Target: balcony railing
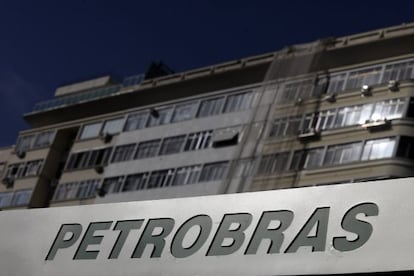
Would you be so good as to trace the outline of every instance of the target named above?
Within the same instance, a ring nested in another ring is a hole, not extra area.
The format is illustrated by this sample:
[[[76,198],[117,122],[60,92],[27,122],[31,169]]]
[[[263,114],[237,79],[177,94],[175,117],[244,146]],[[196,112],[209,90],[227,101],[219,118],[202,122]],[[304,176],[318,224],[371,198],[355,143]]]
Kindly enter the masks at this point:
[[[127,87],[139,84],[144,78],[144,74],[133,76],[125,78],[121,84],[104,87],[83,92],[72,95],[65,96],[50,100],[37,103],[34,107],[32,112],[35,113],[64,107],[103,98],[113,95],[120,91],[122,88]]]

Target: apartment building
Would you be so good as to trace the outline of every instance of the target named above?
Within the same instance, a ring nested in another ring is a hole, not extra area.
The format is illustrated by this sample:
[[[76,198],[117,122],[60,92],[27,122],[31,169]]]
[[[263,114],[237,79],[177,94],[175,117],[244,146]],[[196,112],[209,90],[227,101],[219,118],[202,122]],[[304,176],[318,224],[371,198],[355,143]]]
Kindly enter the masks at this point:
[[[414,48],[414,24],[405,24],[370,32],[343,37],[323,39],[304,44],[287,47],[278,51],[178,73],[162,68],[118,81],[108,76],[60,87],[56,90],[55,98],[38,104],[23,116],[32,128],[20,132],[14,148],[5,150],[5,157],[0,162],[3,184],[0,188],[0,209],[7,209],[102,203],[195,196],[358,182],[370,180],[414,176]]]

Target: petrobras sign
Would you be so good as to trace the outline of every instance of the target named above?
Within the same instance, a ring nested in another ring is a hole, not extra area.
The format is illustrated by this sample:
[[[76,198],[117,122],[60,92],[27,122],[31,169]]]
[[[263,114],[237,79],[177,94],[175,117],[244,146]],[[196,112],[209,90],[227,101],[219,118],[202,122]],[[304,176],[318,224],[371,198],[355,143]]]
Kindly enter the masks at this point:
[[[267,275],[330,274],[414,270],[414,223],[413,178],[394,180],[225,195],[163,200],[15,211],[0,212],[0,275],[6,275],[158,275]]]

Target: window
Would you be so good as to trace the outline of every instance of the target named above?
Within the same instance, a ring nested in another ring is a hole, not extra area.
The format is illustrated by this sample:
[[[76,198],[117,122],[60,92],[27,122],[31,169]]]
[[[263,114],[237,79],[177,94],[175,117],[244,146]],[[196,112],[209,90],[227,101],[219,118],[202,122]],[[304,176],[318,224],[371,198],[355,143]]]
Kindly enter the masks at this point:
[[[304,168],[307,169],[311,169],[316,168],[322,165],[323,156],[324,152],[324,148],[313,148],[315,149],[311,149],[304,151],[306,152],[304,164]]]
[[[264,155],[261,160],[259,166],[258,170],[258,174],[267,174],[283,172],[286,169],[287,161],[288,163],[289,153],[287,152],[283,153],[279,153],[267,155]]]
[[[155,140],[144,142],[139,143],[135,158],[138,159],[152,157],[156,156],[158,154],[161,141],[160,139],[156,140]]]
[[[242,93],[228,96],[225,105],[224,109],[224,113],[233,112],[250,108],[253,98],[253,93],[249,92],[245,93]]]
[[[186,103],[178,105],[175,108],[172,120],[172,122],[178,122],[191,119],[195,116],[196,110],[197,112],[198,103],[197,101],[193,101],[193,102]]]
[[[148,181],[149,173],[139,173],[141,174],[128,175],[126,179],[124,185],[122,189],[123,192],[127,191],[140,190],[145,189],[147,181]]]
[[[94,138],[99,136],[102,125],[102,123],[100,122],[98,123],[94,123],[83,126],[82,131],[80,137],[81,140],[85,139]]]
[[[14,206],[20,206],[27,205],[29,204],[32,192],[31,188],[26,190],[20,190],[15,192],[12,199],[11,205]]]
[[[378,67],[366,69],[362,69],[355,71],[349,73],[349,76],[346,83],[345,89],[351,89],[360,88],[364,85],[368,85],[369,86],[374,85],[380,82],[381,68],[380,66]]]
[[[125,145],[119,146],[115,148],[112,160],[112,163],[127,161],[132,159],[134,154],[134,149],[135,151],[136,144],[127,144],[129,145]]]
[[[1,179],[4,173],[5,167],[6,165],[4,163],[0,163],[0,177]]]
[[[149,113],[147,110],[146,112],[142,112],[131,114],[128,117],[125,126],[124,131],[131,131],[133,130],[145,128],[146,123],[148,119],[148,115]]]
[[[405,105],[405,99],[391,99],[376,103],[375,106],[374,110],[371,116],[371,120],[387,119],[391,119],[400,118],[402,117]]]
[[[121,189],[121,188],[124,178],[123,176],[116,176],[118,177],[105,178],[102,184],[102,189],[107,193],[119,193]]]
[[[168,107],[168,108],[157,109],[155,112],[157,113],[155,117],[154,115],[149,116],[148,125],[148,127],[156,126],[165,124],[170,123],[173,109],[172,107]]]
[[[199,111],[197,117],[203,117],[216,115],[221,113],[224,103],[224,97],[217,97],[219,98],[208,99],[201,102]]]
[[[35,135],[29,135],[25,136],[20,136],[16,143],[16,152],[24,152],[32,148],[32,145],[35,138]]]
[[[6,174],[6,176],[13,179],[14,178],[18,178],[23,176],[25,169],[25,163],[15,163],[9,165]]]
[[[177,136],[164,139],[163,143],[162,144],[161,149],[159,154],[161,155],[165,155],[170,154],[181,152],[185,139],[185,135],[180,135],[182,136]]]
[[[69,183],[60,184],[56,190],[54,200],[59,201],[57,200],[62,200],[75,199],[77,194],[78,184],[79,183],[73,182]]]
[[[90,152],[90,156],[87,162],[81,167],[78,168],[91,168],[97,166],[105,165],[109,163],[109,158],[112,151],[112,147],[108,147],[110,148],[105,148],[94,150]]]
[[[279,100],[280,102],[285,103],[293,102],[299,98],[303,99],[307,99],[313,96],[314,90],[314,84],[313,86],[314,81],[310,79],[306,80],[302,80],[289,83],[285,84],[285,85],[282,92],[281,93]]]
[[[397,152],[397,156],[400,157],[407,158],[413,160],[414,160],[414,138],[412,137],[402,136],[400,139],[398,146]]]
[[[90,180],[86,180],[78,182],[64,183],[59,185],[56,190],[54,197],[55,201],[63,200],[80,199],[95,197],[96,191],[99,185],[100,179],[92,179]]]
[[[362,160],[371,160],[392,157],[395,145],[395,139],[393,138],[386,138],[382,139],[379,139],[366,141],[364,147],[363,153],[362,156]]]
[[[344,85],[347,75],[346,73],[343,73],[335,75],[331,77],[330,77],[328,90],[327,93],[332,94],[336,92],[344,90]]]
[[[70,170],[78,169],[87,167],[87,163],[90,152],[80,152],[76,153],[73,153],[70,157],[68,162],[67,169]]]
[[[212,145],[215,149],[216,148],[224,147],[237,145],[239,141],[239,133],[241,130],[241,128],[232,128],[220,129],[213,132],[212,139]]]
[[[199,182],[213,181],[222,180],[224,176],[228,166],[228,162],[220,162],[216,163],[204,164],[200,177]]]
[[[210,147],[211,141],[212,131],[204,131],[202,132],[198,132],[189,134],[185,143],[184,150],[184,151],[188,151],[204,149]]]
[[[98,179],[90,179],[92,180],[87,180],[79,182],[78,187],[77,193],[76,194],[76,198],[81,199],[95,197],[97,188],[98,188],[100,180]]]
[[[293,153],[292,159],[290,163],[289,170],[292,171],[297,171],[302,169],[304,165],[304,151],[302,150],[298,150]]]
[[[148,182],[147,188],[149,189],[163,187],[171,186],[174,174],[174,169],[171,169],[167,170],[153,171],[150,176]]]
[[[407,61],[409,62],[404,62],[386,65],[384,72],[383,81],[384,82],[391,80],[406,80],[412,78],[414,78],[414,61]]]
[[[338,110],[334,125],[335,128],[354,125],[358,124],[360,121],[362,110],[362,106],[353,106],[351,107],[343,107],[339,109]]]
[[[250,159],[242,159],[238,161],[235,174],[233,175],[236,177],[246,177],[251,176],[253,175],[254,163],[255,165],[254,159],[248,158]]]
[[[175,175],[175,176],[172,182],[172,186],[184,185],[197,183],[200,175],[201,169],[201,165],[197,165],[193,166],[183,167],[177,169]]]
[[[125,120],[124,118],[116,118],[118,119],[114,119],[105,121],[103,128],[102,133],[107,134],[116,134],[121,132],[122,131]]]
[[[41,167],[43,163],[43,160],[37,160],[33,161],[30,161],[26,163],[25,169],[23,175],[22,173],[23,178],[25,176],[35,176],[39,174],[40,172]]]
[[[38,134],[37,136],[33,147],[39,148],[40,147],[45,147],[51,144],[55,134],[55,131],[46,131]]]
[[[292,136],[297,135],[300,129],[302,118],[302,116],[295,116],[293,117],[279,118],[274,121],[271,127],[271,129],[269,135],[271,137],[279,137]]]
[[[324,162],[324,165],[331,165],[342,164],[351,162],[356,161],[358,161],[360,157],[362,146],[360,142],[345,144],[337,145],[333,145],[328,147]]]
[[[6,193],[0,193],[0,208],[2,208],[9,207],[11,204],[11,202],[13,194],[12,192],[8,192]]]
[[[336,110],[327,110],[319,112],[317,121],[316,126],[317,129],[324,130],[328,129],[333,128],[333,125],[336,113]]]

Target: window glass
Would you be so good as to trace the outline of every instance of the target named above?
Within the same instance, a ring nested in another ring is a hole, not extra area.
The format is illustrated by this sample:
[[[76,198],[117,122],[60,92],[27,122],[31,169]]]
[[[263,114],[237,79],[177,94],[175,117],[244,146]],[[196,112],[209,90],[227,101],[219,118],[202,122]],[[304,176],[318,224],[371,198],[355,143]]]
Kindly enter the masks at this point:
[[[163,141],[159,155],[164,155],[171,154],[181,152],[185,139],[185,135],[181,135],[181,136],[170,137],[163,140]]]
[[[19,138],[16,143],[16,151],[18,151],[23,152],[28,150],[32,148],[33,142],[35,138],[35,135],[26,135],[28,136],[23,136],[19,137]]]
[[[384,71],[383,82],[386,82],[390,80],[406,80],[412,78],[414,78],[414,61],[407,61],[409,62],[404,62],[392,64],[390,64],[386,66]]]
[[[288,161],[289,155],[288,151],[284,153],[278,153],[274,154],[266,155],[263,156],[258,169],[258,174],[267,174],[283,172],[286,169],[286,165]]]
[[[80,152],[76,153],[73,153],[70,157],[68,161],[67,169],[70,170],[83,168],[87,167],[88,163],[88,159],[90,154],[90,152]]]
[[[1,179],[4,173],[5,169],[5,167],[6,165],[4,163],[0,163],[0,177]]]
[[[212,181],[220,180],[224,178],[226,170],[227,170],[228,162],[219,162],[217,163],[205,164],[202,170],[200,177],[199,182]]]
[[[145,128],[145,127],[148,117],[149,112],[147,111],[143,112],[142,112],[131,114],[129,115],[126,122],[124,130],[127,131],[131,131],[133,130]]]
[[[172,169],[168,169],[170,170],[164,170],[156,171],[152,172],[149,178],[147,186],[148,189],[164,187],[169,186],[171,186],[174,174],[174,170]]]
[[[37,135],[34,145],[34,147],[45,147],[51,144],[52,141],[54,137],[55,131],[44,131],[46,132],[42,132]]]
[[[141,174],[136,174],[127,176],[122,191],[128,191],[137,190],[141,190],[146,188],[146,183],[148,179],[149,174],[147,173],[139,173]]]
[[[39,174],[40,172],[41,167],[43,163],[43,160],[36,160],[34,161],[30,161],[26,163],[26,167],[22,176],[35,176]]]
[[[326,91],[330,94],[336,93],[336,92],[344,90],[344,85],[346,78],[347,74],[346,73],[343,73],[335,75],[331,77],[330,76],[328,91]]]
[[[178,105],[175,108],[172,120],[172,122],[178,122],[191,119],[195,116],[196,110],[197,112],[198,102],[196,101],[192,101],[194,102],[190,102]]]
[[[57,190],[55,194],[55,200],[60,200],[75,199],[76,197],[78,187],[78,183],[74,182],[70,183],[66,183],[59,185]]]
[[[136,144],[127,144],[129,145],[125,145],[119,146],[115,148],[112,160],[113,163],[117,162],[121,162],[131,160],[133,159],[134,152],[135,150]]]
[[[87,160],[87,162],[81,163],[79,168],[89,168],[101,165],[105,165],[109,163],[109,158],[112,151],[112,147],[108,147],[110,148],[104,148],[98,149],[88,152],[88,156],[89,154],[90,156]]]
[[[184,148],[184,151],[189,151],[203,149],[210,147],[211,143],[211,141],[212,131],[204,131],[202,132],[192,133],[188,135]]]
[[[380,65],[379,67],[371,68],[367,69],[363,69],[355,71],[349,73],[349,76],[346,83],[346,89],[351,89],[360,88],[364,85],[368,85],[369,86],[377,84],[380,82],[381,69]]]
[[[360,124],[364,124],[367,120],[370,120],[372,113],[372,109],[373,111],[374,104],[365,104],[362,106],[361,115],[358,123]]]
[[[169,108],[156,109],[153,114],[149,116],[148,125],[149,127],[161,125],[165,124],[170,123],[172,115],[173,108],[171,107],[167,107]]]
[[[305,159],[304,168],[309,169],[316,168],[320,166],[321,166],[323,158],[324,150],[324,148],[315,148],[306,151],[306,155]]]
[[[81,131],[80,139],[87,139],[97,137],[99,136],[102,125],[102,123],[100,122],[98,123],[94,123],[86,125],[82,128],[82,133]]]
[[[152,157],[156,156],[158,154],[161,141],[162,140],[159,139],[155,140],[144,142],[139,143],[136,154],[135,158],[138,159]]]
[[[32,190],[30,189],[26,189],[28,190],[20,190],[15,192],[13,197],[11,205],[16,206],[21,206],[29,204],[30,198],[31,198]]]
[[[317,120],[316,127],[317,129],[324,130],[328,129],[333,128],[333,125],[336,114],[336,110],[334,109],[332,110],[327,110],[319,112]]]
[[[201,170],[201,166],[199,165],[194,165],[196,166],[182,167],[177,169],[174,178],[172,182],[172,186],[185,185],[190,184],[197,183]]]
[[[102,184],[102,189],[107,193],[118,193],[120,192],[124,177],[122,176],[116,176],[118,177],[105,178]]]
[[[78,186],[78,190],[77,193],[76,198],[81,199],[86,198],[95,197],[97,188],[98,188],[99,184],[99,179],[93,179],[89,180],[81,181]]]
[[[9,192],[5,193],[0,193],[0,208],[9,207],[11,204],[11,202],[13,194],[12,192]]]
[[[224,103],[224,97],[220,97],[218,98],[208,99],[201,102],[199,111],[197,117],[203,117],[216,115],[221,113]]]
[[[359,160],[360,155],[362,147],[361,143],[360,142],[356,142],[356,143],[345,144],[339,145],[333,145],[328,147],[324,162],[325,165],[330,165],[341,164],[355,161]]]
[[[303,150],[298,150],[293,153],[292,159],[290,163],[289,170],[291,171],[295,171],[299,170],[303,168],[304,160],[303,155],[304,157],[304,153]]]
[[[102,133],[107,134],[105,133],[112,134],[116,134],[122,131],[125,119],[123,118],[116,118],[118,119],[114,119],[106,121],[105,122],[103,128]]]
[[[237,177],[248,177],[253,175],[254,163],[255,165],[254,159],[250,158],[248,159],[242,159],[238,161],[236,169],[234,176]]]
[[[245,93],[244,93],[233,95],[228,96],[225,105],[224,109],[224,113],[233,112],[250,108],[253,98],[253,93],[249,92]]]
[[[388,158],[392,157],[395,145],[395,139],[393,138],[383,138],[385,139],[370,140],[365,143],[363,152],[362,156],[362,160],[371,160],[384,158]]]

